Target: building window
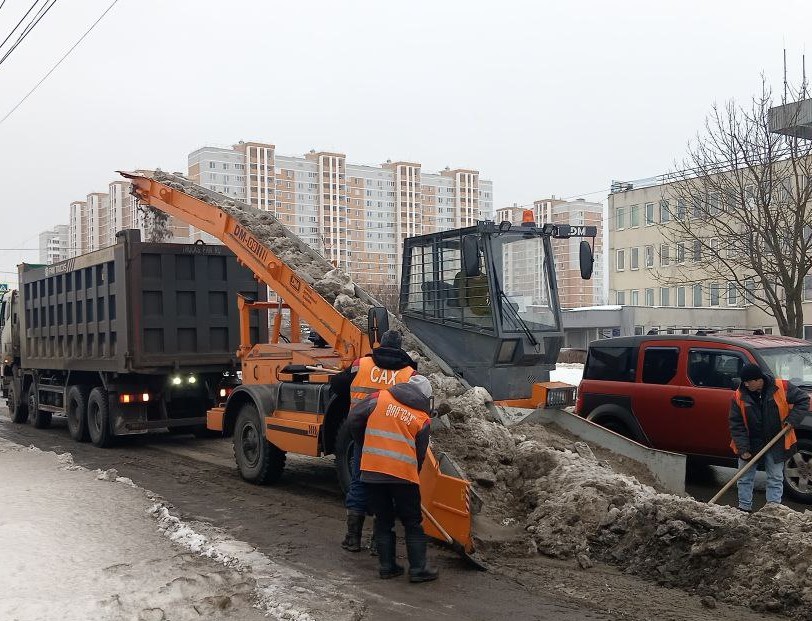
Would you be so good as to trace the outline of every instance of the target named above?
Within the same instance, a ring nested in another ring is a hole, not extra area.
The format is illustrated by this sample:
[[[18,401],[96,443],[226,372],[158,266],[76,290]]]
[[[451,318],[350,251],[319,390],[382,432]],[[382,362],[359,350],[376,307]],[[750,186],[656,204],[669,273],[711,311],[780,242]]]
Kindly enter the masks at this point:
[[[677,287],[677,307],[686,307],[686,294],[684,285]]]
[[[625,271],[625,250],[621,249],[616,251],[616,271]]]
[[[729,282],[727,285],[727,300],[728,306],[738,306],[738,288],[735,282]]]
[[[709,194],[708,199],[708,213],[710,217],[717,217],[721,213],[720,202],[720,194],[717,192]]]
[[[681,264],[685,262],[685,258],[686,250],[684,242],[677,242],[677,248],[676,263]]]
[[[645,291],[645,306],[652,307],[654,306],[654,288],[646,288]]]
[[[615,216],[617,219],[617,230],[619,231],[626,228],[626,207],[618,207],[615,211]]]
[[[772,335],[773,333],[773,328],[771,327],[763,327],[762,329],[765,335]]]
[[[645,206],[645,222],[647,226],[655,224],[655,207],[654,203],[647,203]]]
[[[209,163],[209,168],[211,169],[215,169],[216,167],[216,163],[211,161]]]
[[[692,288],[693,296],[692,294],[693,300],[693,307],[702,307],[702,284],[695,284]]]
[[[720,290],[719,283],[710,283],[710,306],[719,306],[720,296]]]
[[[632,290],[631,293],[630,302],[632,306],[638,306],[639,304],[639,290]]]
[[[803,297],[803,301],[808,301],[812,300],[812,276],[804,276]]]
[[[660,289],[660,306],[670,306],[670,288],[664,287]]]
[[[636,336],[645,334],[644,333],[644,327],[642,326],[634,326],[634,335]]]
[[[654,265],[654,246],[645,246],[645,268],[652,268]]]
[[[700,262],[702,257],[702,244],[700,240],[693,240],[693,247],[692,258],[693,262]]]
[[[633,228],[639,227],[640,221],[639,206],[634,205],[630,207],[630,227]]]
[[[662,244],[660,250],[660,263],[661,267],[665,267],[669,265],[670,258],[669,253],[670,249],[668,244]]]
[[[630,269],[635,270],[639,269],[639,248],[636,247],[631,249],[630,265]]]
[[[660,200],[660,222],[665,223],[669,222],[671,218],[669,206],[669,200]]]
[[[677,207],[675,216],[675,220],[680,221],[684,220],[686,215],[686,203],[685,199],[677,199]]]
[[[812,341],[812,326],[808,325],[805,325],[804,328],[803,336],[804,340],[811,341]]]
[[[750,305],[754,304],[755,298],[754,299],[755,284],[754,279],[750,278],[745,280],[744,285],[744,301],[745,305]]]
[[[625,305],[625,291],[617,291],[616,294],[616,301],[617,305]]]

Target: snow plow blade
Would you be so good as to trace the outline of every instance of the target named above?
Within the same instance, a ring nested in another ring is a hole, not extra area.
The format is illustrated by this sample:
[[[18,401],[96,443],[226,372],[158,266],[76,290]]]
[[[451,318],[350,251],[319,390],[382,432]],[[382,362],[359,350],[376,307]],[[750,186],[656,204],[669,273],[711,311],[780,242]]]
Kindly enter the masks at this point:
[[[423,528],[428,536],[448,545],[479,569],[485,569],[484,565],[473,556],[474,549],[472,537],[471,483],[463,478],[462,474],[453,462],[443,452],[436,455],[429,447],[420,474],[421,508],[423,515]]]

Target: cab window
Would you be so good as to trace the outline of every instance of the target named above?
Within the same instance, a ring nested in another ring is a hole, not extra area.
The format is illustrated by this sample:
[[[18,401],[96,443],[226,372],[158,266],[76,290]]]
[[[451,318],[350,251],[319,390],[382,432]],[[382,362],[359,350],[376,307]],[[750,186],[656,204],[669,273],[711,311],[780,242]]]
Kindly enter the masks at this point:
[[[676,375],[679,356],[679,349],[675,347],[649,347],[644,352],[644,356],[642,368],[642,383],[665,385],[669,383]]]
[[[736,352],[720,350],[704,349],[693,349],[689,351],[688,364],[688,377],[695,386],[730,389],[736,388],[734,382],[739,376],[740,369],[746,361],[742,355]]]

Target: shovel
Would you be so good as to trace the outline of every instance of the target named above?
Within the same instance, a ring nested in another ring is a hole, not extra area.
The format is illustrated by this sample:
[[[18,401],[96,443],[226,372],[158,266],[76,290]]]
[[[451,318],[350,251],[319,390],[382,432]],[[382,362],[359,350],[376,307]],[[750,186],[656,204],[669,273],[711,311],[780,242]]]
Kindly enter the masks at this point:
[[[475,568],[481,571],[487,571],[487,565],[473,554],[467,552],[464,547],[460,543],[455,541],[427,509],[421,503],[421,511],[432,524],[440,533],[450,547],[459,554],[471,565]]]
[[[757,464],[760,459],[781,439],[793,428],[789,425],[787,425],[768,442],[766,446],[750,459],[745,466],[740,469],[736,474],[709,502],[709,504],[715,504],[718,499],[726,492],[750,469]]]

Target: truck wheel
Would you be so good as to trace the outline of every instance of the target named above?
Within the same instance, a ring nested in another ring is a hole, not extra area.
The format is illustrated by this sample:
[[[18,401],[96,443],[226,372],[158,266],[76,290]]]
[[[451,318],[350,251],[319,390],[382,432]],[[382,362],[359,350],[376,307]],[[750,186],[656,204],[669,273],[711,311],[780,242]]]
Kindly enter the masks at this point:
[[[28,411],[26,405],[19,397],[13,380],[9,388],[9,395],[7,401],[7,403],[11,418],[14,423],[22,424],[27,422],[28,418]]]
[[[66,399],[66,410],[67,424],[70,435],[76,442],[87,442],[89,439],[87,416],[87,408],[89,392],[87,386],[71,386],[68,391]]]
[[[53,413],[40,411],[38,399],[38,391],[36,381],[33,381],[29,387],[27,401],[27,406],[29,418],[33,426],[38,429],[42,429],[50,427]]]
[[[349,427],[346,420],[340,426],[336,436],[335,449],[335,461],[338,481],[340,488],[345,495],[348,491],[352,480],[352,457],[355,445],[350,433]]]
[[[101,448],[105,448],[111,446],[114,438],[110,428],[109,404],[107,391],[100,387],[96,387],[90,393],[87,404],[87,425],[90,439],[94,445]]]
[[[265,439],[264,427],[257,409],[254,404],[245,404],[240,411],[236,422],[233,442],[235,458],[240,475],[246,481],[257,484],[272,484],[278,482],[283,472],[287,454]]]
[[[784,467],[784,489],[787,495],[796,501],[812,505],[812,439],[803,438],[798,440],[795,451],[786,461]]]

